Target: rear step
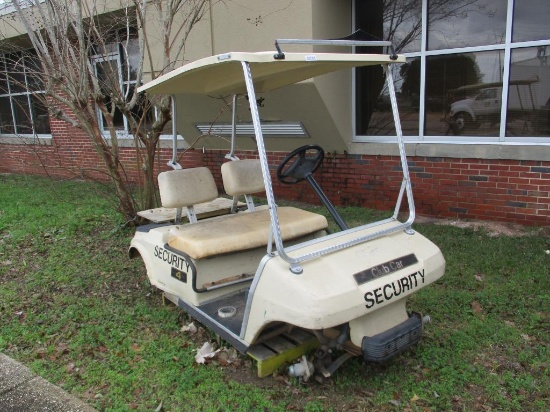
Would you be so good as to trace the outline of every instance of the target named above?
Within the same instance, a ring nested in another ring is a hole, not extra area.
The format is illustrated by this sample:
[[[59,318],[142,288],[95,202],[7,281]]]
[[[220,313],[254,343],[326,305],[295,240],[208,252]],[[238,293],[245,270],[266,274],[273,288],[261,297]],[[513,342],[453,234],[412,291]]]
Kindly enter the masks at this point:
[[[251,346],[239,338],[247,298],[249,290],[244,290],[196,307],[188,304],[174,295],[164,292],[164,298],[174,303],[185,310],[189,315],[216,333],[242,353],[247,354],[257,362],[258,376],[263,377],[269,376],[284,364],[292,361],[317,348],[320,344],[317,338],[309,332],[298,328],[293,328],[289,325],[267,330],[257,339],[258,343]],[[223,316],[228,313],[231,316]]]
[[[294,328],[292,330],[277,336],[269,338],[249,347],[247,354],[257,361],[258,377],[265,377],[274,373],[278,368],[284,364],[292,361],[320,346],[320,343],[314,335],[302,329]]]

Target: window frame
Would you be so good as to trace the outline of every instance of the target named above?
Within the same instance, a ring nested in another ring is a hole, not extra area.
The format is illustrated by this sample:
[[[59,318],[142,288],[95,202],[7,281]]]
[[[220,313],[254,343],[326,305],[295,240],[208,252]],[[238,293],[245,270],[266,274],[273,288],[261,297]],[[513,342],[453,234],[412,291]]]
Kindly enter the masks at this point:
[[[103,62],[116,61],[119,83],[123,91],[125,91],[133,86],[135,87],[139,86],[137,79],[133,79],[129,78],[129,67],[127,68],[128,73],[125,72],[125,55],[122,44],[125,42],[119,38],[119,34],[117,31],[116,36],[116,41],[106,44],[107,48],[112,48],[113,51],[94,54],[90,56],[90,60],[94,69],[94,73],[97,77],[97,64]],[[123,114],[123,129],[116,130],[117,139],[126,140],[133,142],[134,137],[129,128],[128,119]],[[103,115],[98,107],[97,112],[98,123],[100,126],[102,135],[108,140],[111,138],[108,128],[104,127]],[[172,134],[160,134],[160,140],[172,140]],[[155,119],[157,115],[157,108],[152,108]],[[181,135],[177,135],[182,139]]]
[[[25,53],[29,53],[30,49],[8,53],[4,53],[0,54],[0,70],[4,72],[6,80],[7,89],[6,93],[0,92],[0,98],[9,98],[9,103],[11,115],[11,126],[15,129],[13,133],[0,133],[0,139],[4,142],[15,138],[32,139],[36,138],[41,139],[51,139],[52,134],[50,122],[50,133],[37,133],[35,126],[37,122],[35,118],[36,114],[33,109],[32,96],[45,94],[45,90],[30,90],[28,77],[30,74],[28,70],[27,63],[28,58]],[[13,83],[9,81],[8,69],[7,67],[8,61],[5,56],[18,54],[23,60],[24,91],[12,92]],[[21,96],[24,96],[29,109],[32,133],[18,133],[19,126],[16,121],[17,117],[14,99]],[[48,123],[51,119],[48,112]]]
[[[506,14],[506,35],[504,43],[480,46],[433,50],[427,50],[428,22],[428,0],[422,0],[422,13],[421,50],[417,52],[407,52],[401,53],[407,58],[420,58],[420,94],[418,134],[403,137],[406,143],[429,143],[495,145],[550,145],[550,136],[545,137],[535,136],[506,136],[507,103],[508,103],[511,55],[513,50],[522,48],[544,46],[550,47],[550,39],[512,43],[512,32],[514,5],[516,0],[508,0]],[[432,56],[455,55],[466,53],[504,50],[503,75],[502,83],[507,86],[503,87],[501,105],[500,129],[498,136],[439,136],[425,135],[425,122],[426,106],[425,102],[426,70],[426,58]],[[355,69],[352,78],[352,142],[359,143],[393,143],[395,135],[384,136],[362,135],[357,135],[357,105],[356,76]],[[352,0],[352,19],[353,29],[356,30],[356,0]]]

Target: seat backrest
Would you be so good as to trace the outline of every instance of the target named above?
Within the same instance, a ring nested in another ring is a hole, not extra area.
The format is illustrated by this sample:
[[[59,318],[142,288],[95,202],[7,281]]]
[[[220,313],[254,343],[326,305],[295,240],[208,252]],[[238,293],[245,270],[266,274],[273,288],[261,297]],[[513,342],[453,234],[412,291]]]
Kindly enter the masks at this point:
[[[245,159],[243,160],[237,160],[224,163],[221,167],[221,172],[225,191],[228,195],[237,196],[251,194],[265,191],[263,178],[260,161],[259,159]]]
[[[255,211],[255,206],[251,194],[265,191],[265,189],[260,161],[259,159],[246,159],[242,160],[235,160],[222,164],[221,169],[223,183],[225,192],[229,195],[233,196],[233,205],[231,211],[233,213],[237,212],[238,197],[244,195],[248,211]]]
[[[200,203],[212,201],[217,198],[218,194],[217,188],[211,172],[208,168],[204,167],[193,168],[167,171],[159,174],[158,177],[159,188],[162,206],[168,208],[179,208],[192,206]]]

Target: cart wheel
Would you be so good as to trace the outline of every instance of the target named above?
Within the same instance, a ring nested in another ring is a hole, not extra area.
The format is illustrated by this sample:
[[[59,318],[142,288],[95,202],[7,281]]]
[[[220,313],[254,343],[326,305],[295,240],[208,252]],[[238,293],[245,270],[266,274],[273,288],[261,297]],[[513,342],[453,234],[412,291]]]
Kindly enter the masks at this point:
[[[454,117],[455,123],[458,130],[459,134],[465,131],[465,130],[469,130],[476,129],[480,127],[480,122],[475,122],[470,114],[466,112],[458,112]]]
[[[319,145],[306,145],[294,150],[285,157],[277,169],[277,177],[280,182],[286,184],[294,184],[303,180],[318,169],[322,163],[324,158],[324,151]]]

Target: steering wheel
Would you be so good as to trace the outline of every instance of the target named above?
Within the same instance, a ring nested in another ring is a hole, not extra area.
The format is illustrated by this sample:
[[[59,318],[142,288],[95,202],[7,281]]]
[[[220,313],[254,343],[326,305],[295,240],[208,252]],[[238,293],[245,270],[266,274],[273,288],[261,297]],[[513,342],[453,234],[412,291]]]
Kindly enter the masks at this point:
[[[280,182],[286,184],[294,184],[306,179],[309,175],[314,173],[322,164],[324,157],[324,151],[319,145],[305,145],[294,150],[285,157],[277,169],[277,177]],[[309,151],[315,152],[310,154],[306,154]]]

